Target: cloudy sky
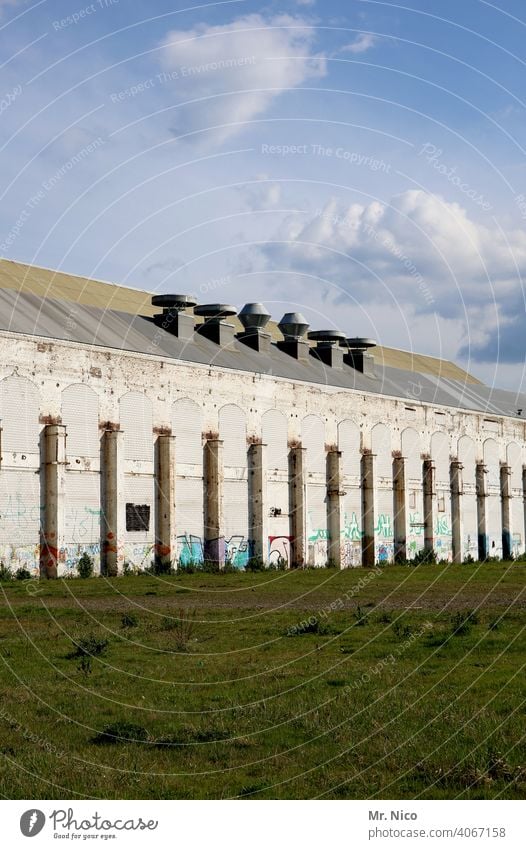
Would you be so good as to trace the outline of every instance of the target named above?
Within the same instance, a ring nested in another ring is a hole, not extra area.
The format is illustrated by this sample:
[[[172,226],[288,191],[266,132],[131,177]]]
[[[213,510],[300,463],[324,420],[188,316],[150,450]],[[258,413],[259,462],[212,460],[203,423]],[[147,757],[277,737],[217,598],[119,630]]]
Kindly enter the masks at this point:
[[[523,0],[410,0],[408,5],[385,0],[293,0],[264,4],[243,0],[201,3],[186,0],[175,10],[172,0],[38,0],[0,0],[0,147],[1,151],[0,256],[157,291],[194,292],[201,302],[264,300],[277,320],[290,305],[302,310],[314,328],[337,327],[352,335],[374,336],[381,344],[453,358],[487,382],[523,390],[526,247],[526,10]]]

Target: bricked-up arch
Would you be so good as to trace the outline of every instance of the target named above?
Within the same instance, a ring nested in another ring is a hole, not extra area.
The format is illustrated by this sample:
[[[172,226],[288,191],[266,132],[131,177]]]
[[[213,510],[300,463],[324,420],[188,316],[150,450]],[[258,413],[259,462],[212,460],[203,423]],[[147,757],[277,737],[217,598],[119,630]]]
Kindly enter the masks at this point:
[[[461,497],[461,512],[462,530],[461,534],[462,556],[463,560],[471,556],[474,560],[478,559],[478,538],[477,515],[476,482],[476,447],[473,439],[465,435],[458,440],[457,453],[458,459],[462,466],[463,493]]]
[[[249,519],[247,460],[247,433],[245,412],[238,405],[228,404],[219,409],[219,435],[223,442],[224,481],[223,487],[224,495],[224,520],[225,560],[235,567],[243,568],[251,555],[251,542],[248,537]]]
[[[155,531],[154,510],[154,450],[152,404],[149,398],[143,393],[130,391],[119,399],[120,425],[124,433],[123,441],[124,449],[124,498],[126,515],[124,557],[130,564],[142,569],[150,565],[154,554]]]
[[[487,496],[485,500],[486,516],[487,555],[491,557],[502,557],[502,527],[501,504],[500,475],[500,455],[498,443],[493,438],[488,438],[483,444],[483,458],[487,471],[485,476]]]
[[[34,383],[26,378],[11,376],[0,381],[0,415],[2,419],[2,468],[0,474],[0,559],[12,569],[24,566],[35,572],[35,564],[38,560],[40,519],[40,482],[38,472],[40,465],[39,449],[40,426],[39,419],[40,394]]]
[[[287,418],[281,411],[274,409],[270,409],[265,412],[262,417],[262,438],[263,442],[267,447],[267,469],[288,470]]]
[[[301,435],[302,445],[305,450],[306,510],[307,540],[307,562],[311,565],[325,565],[328,558],[327,533],[326,472],[325,425],[321,418],[315,415],[308,415],[301,421]]]
[[[266,489],[268,552],[268,558],[270,563],[285,561],[290,564],[289,482],[288,471],[289,466],[287,432],[288,428],[287,417],[277,409],[269,409],[262,415],[262,440],[266,447]]]
[[[506,454],[506,460],[510,470],[510,480],[509,480],[511,500],[510,508],[511,542],[511,552],[514,557],[524,552],[525,547],[524,542],[524,508],[522,486],[522,454],[520,446],[516,443],[511,443],[507,445]]]
[[[202,562],[204,555],[203,500],[203,415],[202,408],[190,398],[181,398],[173,403],[171,412],[172,432],[175,437],[176,471],[175,492],[177,540],[177,559],[179,564],[185,565]]]
[[[67,427],[66,454],[68,465],[65,474],[65,518],[63,567],[70,570],[75,568],[82,553],[86,552],[92,557],[96,572],[100,567],[100,521],[101,517],[100,488],[100,465],[99,400],[97,394],[89,387],[83,384],[73,384],[63,389],[61,412],[63,424]]]
[[[219,411],[219,425],[220,437],[223,441],[223,449],[224,465],[231,467],[241,467],[246,465],[247,459],[247,443],[246,418],[244,410],[236,404],[229,404],[222,407]]]
[[[406,520],[406,553],[408,558],[412,559],[424,546],[424,531],[423,476],[422,439],[414,428],[408,427],[401,433],[401,447],[402,455],[405,459]]]
[[[39,435],[40,429],[39,420],[40,394],[36,385],[29,379],[17,376],[10,376],[0,381],[0,413],[2,420],[2,453],[23,453],[37,459],[39,454]],[[33,463],[33,467],[38,467],[40,461],[36,459]]]
[[[99,398],[94,390],[83,384],[72,384],[64,389],[62,393],[61,415],[63,424],[67,427],[67,435],[66,448],[68,457],[99,457],[100,449],[99,418]]]
[[[125,459],[151,461],[153,457],[153,434],[152,401],[143,393],[131,391],[121,397],[119,401],[120,419],[120,425],[124,433],[124,455]]]
[[[338,448],[342,453],[341,465],[342,473],[342,489],[345,494],[342,497],[342,532],[341,547],[342,566],[357,566],[361,564],[362,558],[362,522],[360,429],[356,423],[351,420],[344,420],[338,424]]]
[[[393,476],[393,462],[390,430],[384,423],[377,423],[371,430],[371,447],[374,458],[375,493],[376,497],[375,514],[375,557],[378,562],[390,562],[394,556]]]
[[[452,560],[452,530],[450,464],[450,457],[451,451],[448,437],[443,431],[436,431],[431,438],[431,456],[435,469],[434,475],[433,518],[433,526],[432,530],[434,541],[434,547],[436,555],[439,560]]]

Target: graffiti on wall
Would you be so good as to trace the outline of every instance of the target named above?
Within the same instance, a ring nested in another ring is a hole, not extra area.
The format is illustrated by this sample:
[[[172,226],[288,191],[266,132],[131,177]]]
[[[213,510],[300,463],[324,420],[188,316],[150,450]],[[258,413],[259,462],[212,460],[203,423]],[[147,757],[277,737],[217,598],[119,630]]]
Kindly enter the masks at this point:
[[[290,565],[290,547],[294,537],[282,535],[280,536],[268,536],[269,548],[268,559],[270,564],[277,565],[284,563]]]
[[[241,535],[233,535],[229,538],[221,537],[215,540],[208,540],[209,547],[213,547],[217,557],[223,561],[237,568],[244,568],[249,560],[253,555],[254,547],[253,541]],[[185,533],[177,537],[177,561],[184,566],[201,563],[205,560],[205,545],[203,539],[197,535]]]

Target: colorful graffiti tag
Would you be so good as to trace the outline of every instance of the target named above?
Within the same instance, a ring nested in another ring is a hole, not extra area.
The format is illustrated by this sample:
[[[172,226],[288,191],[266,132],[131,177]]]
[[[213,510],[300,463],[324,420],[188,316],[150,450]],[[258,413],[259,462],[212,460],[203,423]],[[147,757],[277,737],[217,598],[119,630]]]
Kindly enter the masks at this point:
[[[253,555],[254,544],[243,535],[233,535],[228,538],[223,537],[208,541],[208,545],[213,546],[219,557],[227,563],[237,568],[244,568],[249,560]],[[177,537],[177,557],[178,563],[184,566],[201,563],[205,560],[205,545],[203,539],[197,535],[185,533]]]

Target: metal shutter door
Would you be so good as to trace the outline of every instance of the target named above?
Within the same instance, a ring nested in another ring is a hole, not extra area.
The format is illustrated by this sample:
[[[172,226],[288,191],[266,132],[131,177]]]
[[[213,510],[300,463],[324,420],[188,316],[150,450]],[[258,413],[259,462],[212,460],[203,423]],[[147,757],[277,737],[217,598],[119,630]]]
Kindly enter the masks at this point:
[[[371,443],[372,451],[375,456],[374,464],[375,472],[376,506],[375,547],[375,557],[378,562],[390,562],[393,558],[394,551],[392,469],[391,435],[389,430],[384,424],[380,423],[374,426],[371,436]]]
[[[176,514],[178,561],[183,565],[191,562],[198,563],[204,560],[203,534],[203,483],[201,478],[178,477],[176,483]]]
[[[401,440],[402,454],[405,459],[406,511],[407,522],[406,541],[407,557],[412,558],[424,547],[424,535],[423,518],[424,514],[422,477],[423,473],[423,465],[420,435],[411,427],[403,431]]]
[[[360,565],[362,560],[361,483],[361,469],[360,430],[354,422],[347,420],[340,423],[338,427],[338,447],[342,454],[342,487],[345,493],[342,504],[343,526],[341,545],[342,549],[342,565],[347,567]]]
[[[315,415],[309,415],[303,419],[301,428],[302,438],[302,445],[306,449],[305,458],[307,545],[307,561],[309,565],[324,566],[327,562],[327,525],[325,427],[323,421]]]
[[[274,564],[284,560],[290,564],[289,488],[288,477],[288,426],[286,416],[278,410],[270,409],[262,416],[262,438],[266,448],[267,480],[267,498],[268,562]]]
[[[125,559],[135,567],[143,569],[150,565],[153,555],[155,532],[154,505],[154,484],[153,477],[149,475],[135,475],[125,474],[124,479],[124,502],[139,505],[149,505],[150,509],[149,527],[148,531],[125,531]]]
[[[435,526],[433,530],[435,541],[435,550],[438,559],[451,560],[452,556],[452,534],[450,472],[450,449],[448,437],[443,432],[437,432],[432,435],[431,442],[431,455],[435,465],[435,488],[436,492],[435,505]]]
[[[513,443],[507,447],[507,460],[511,470],[510,481],[511,492],[512,498],[510,508],[510,514],[512,537],[512,552],[515,558],[524,551],[524,507],[522,487],[522,466],[521,449],[517,444]]]
[[[240,568],[244,567],[248,559],[248,521],[247,449],[245,415],[242,409],[235,405],[231,404],[223,407],[219,412],[220,437],[223,441],[224,481],[223,488],[223,502],[225,549],[225,557],[233,565]]]
[[[225,539],[225,556],[231,565],[241,568],[245,566],[249,557],[248,544],[248,486],[246,480],[224,480],[224,517]]]
[[[14,548],[19,545],[25,546],[30,545],[33,549],[38,546],[40,526],[40,496],[39,475],[33,471],[27,470],[2,469],[0,473],[0,542],[4,545]]]
[[[327,518],[326,491],[325,487],[317,484],[308,484],[307,489],[307,527],[308,549],[308,564],[315,566],[325,566],[328,560],[327,547]]]
[[[489,556],[502,557],[502,522],[501,511],[500,478],[499,448],[494,439],[488,439],[484,444],[484,462],[487,468],[486,483],[487,490],[486,507],[487,549]]]
[[[93,558],[95,571],[100,571],[100,477],[98,473],[86,471],[78,472],[66,471],[65,480],[66,497],[65,502],[65,545],[64,560],[61,565],[67,570],[75,569],[80,556],[85,551]]]
[[[466,558],[470,555],[473,559],[478,560],[478,532],[477,513],[475,459],[475,444],[471,438],[464,436],[459,439],[458,446],[458,459],[463,465],[463,494],[461,498],[462,540],[462,557]]]

